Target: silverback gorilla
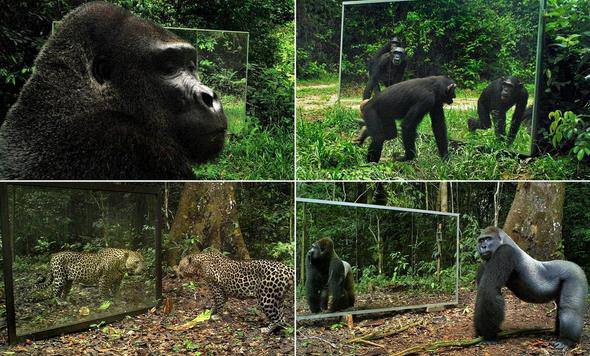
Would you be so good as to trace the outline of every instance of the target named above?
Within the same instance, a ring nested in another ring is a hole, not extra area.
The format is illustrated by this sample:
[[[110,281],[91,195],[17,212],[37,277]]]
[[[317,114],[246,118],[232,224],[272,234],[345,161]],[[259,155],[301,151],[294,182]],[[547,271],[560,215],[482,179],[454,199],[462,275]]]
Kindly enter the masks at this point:
[[[401,120],[402,138],[405,154],[398,161],[408,161],[414,159],[416,154],[415,147],[416,133],[418,126],[426,114],[430,114],[432,128],[440,156],[446,159],[448,155],[448,145],[446,123],[443,108],[444,103],[452,104],[455,94],[456,84],[449,78],[445,76],[433,76],[429,77],[413,79],[402,82],[389,87],[369,100],[361,102],[361,113],[368,131],[368,135],[372,137],[372,141],[369,147],[367,158],[369,162],[378,162],[380,159],[384,141],[393,139],[398,135],[395,120]]]
[[[350,264],[340,259],[334,251],[334,246],[333,241],[329,238],[323,238],[314,243],[306,255],[306,284],[307,300],[312,313],[318,313],[325,310],[332,312],[343,310],[354,305],[355,298],[354,291],[354,283]],[[332,302],[328,309],[328,303],[329,295],[332,295]]]
[[[188,43],[154,23],[136,17],[120,7],[95,1],[81,6],[65,17],[59,30],[49,38],[35,61],[36,70],[22,89],[17,101],[10,110],[0,131],[0,178],[10,179],[194,179],[190,164],[205,161],[217,155],[222,150],[227,123],[220,101],[214,92],[200,82],[195,73],[196,50]]]
[[[393,38],[390,43],[382,47],[373,57],[369,63],[368,68],[369,79],[363,94],[363,99],[367,99],[371,97],[371,94],[374,90],[376,94],[380,92],[380,83],[383,83],[385,87],[401,82],[407,65],[407,61],[405,49],[399,46],[399,41],[397,38]],[[385,46],[386,51],[382,50]]]
[[[523,119],[523,116],[528,98],[528,93],[525,87],[516,77],[510,76],[493,80],[483,91],[478,100],[478,120],[471,118],[468,119],[468,129],[473,132],[479,129],[489,129],[491,126],[490,113],[492,117],[496,135],[501,138],[505,137],[506,117],[506,113],[512,106],[516,105],[512,118],[508,136],[508,143],[513,142]]]
[[[503,230],[493,227],[487,227],[479,236],[477,244],[477,251],[484,261],[479,269],[477,277],[477,292],[474,323],[477,335],[489,341],[495,340],[500,329],[500,325],[504,318],[504,300],[501,294],[501,289],[504,285],[509,289],[521,300],[531,303],[544,303],[555,301],[558,307],[556,321],[556,332],[559,338],[555,345],[558,349],[568,347],[579,341],[582,332],[584,311],[588,290],[588,284],[583,270],[577,265],[568,261],[558,260],[542,262],[534,259],[521,249]]]

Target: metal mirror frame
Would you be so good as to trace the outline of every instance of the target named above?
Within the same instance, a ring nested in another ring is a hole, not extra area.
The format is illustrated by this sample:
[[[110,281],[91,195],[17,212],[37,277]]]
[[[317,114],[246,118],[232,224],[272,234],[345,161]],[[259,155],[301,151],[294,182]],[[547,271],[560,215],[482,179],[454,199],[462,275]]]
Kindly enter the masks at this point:
[[[24,183],[0,183],[0,216],[3,250],[3,269],[5,288],[6,321],[8,333],[8,344],[14,344],[28,339],[35,340],[44,339],[91,328],[92,325],[102,322],[109,323],[120,320],[127,316],[142,314],[154,307],[161,304],[162,296],[162,260],[161,239],[162,217],[161,211],[162,203],[161,193],[159,187],[108,183],[52,183],[44,182]],[[73,324],[42,330],[30,334],[16,335],[16,315],[14,299],[13,261],[14,255],[13,233],[8,208],[8,186],[23,186],[44,188],[90,190],[95,191],[142,194],[150,195],[156,198],[156,203],[154,209],[155,226],[154,236],[155,258],[155,296],[156,302],[145,307],[138,308],[127,312]]]
[[[349,315],[361,315],[402,311],[418,310],[423,309],[453,306],[458,305],[460,267],[459,250],[460,246],[459,242],[460,236],[460,214],[428,210],[387,206],[336,201],[306,198],[297,197],[295,201],[297,214],[297,203],[331,205],[355,208],[366,208],[413,213],[429,215],[439,215],[456,218],[456,235],[455,264],[456,268],[455,275],[455,290],[454,299],[448,302],[392,307],[369,309],[338,312],[301,315],[296,315],[296,321],[324,319]],[[297,235],[297,226],[294,231]],[[296,227],[298,222],[296,218]]]
[[[529,153],[516,151],[523,157],[530,157],[538,154],[538,148],[537,144],[538,138],[537,128],[538,124],[538,114],[540,106],[541,74],[543,70],[542,65],[542,54],[544,47],[544,42],[545,12],[547,0],[539,0],[539,8],[536,51],[535,62],[535,96],[533,102],[533,111],[531,121],[531,140]],[[399,2],[421,1],[419,0],[364,0],[350,1],[343,1],[341,7],[340,49],[339,60],[338,93],[338,102],[340,101],[342,88],[342,69],[343,47],[345,9],[346,6]]]

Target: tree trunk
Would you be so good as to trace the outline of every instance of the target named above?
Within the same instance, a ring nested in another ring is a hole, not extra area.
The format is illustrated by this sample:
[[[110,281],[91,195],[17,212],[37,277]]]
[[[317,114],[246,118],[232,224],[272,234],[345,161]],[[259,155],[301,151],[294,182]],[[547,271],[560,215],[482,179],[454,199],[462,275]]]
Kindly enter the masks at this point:
[[[542,260],[548,260],[562,257],[559,247],[561,243],[563,206],[565,194],[565,183],[531,182],[520,182],[517,187],[516,194],[504,225],[504,231],[522,248],[535,258]]]
[[[166,251],[166,262],[171,266],[175,265],[181,255],[187,252],[199,251],[207,247],[213,247],[221,251],[226,250],[239,259],[249,259],[249,254],[242,235],[238,219],[237,206],[235,199],[235,187],[233,183],[206,182],[208,183],[185,183],[179,200],[178,209],[172,224],[169,235],[169,245]],[[194,241],[185,241],[188,239],[194,239]]]
[[[442,242],[442,237],[443,225],[440,221],[437,226],[436,242],[437,254],[437,271],[436,273],[439,283],[441,278],[441,272]],[[441,180],[439,187],[439,194],[440,212],[448,212],[448,183]]]

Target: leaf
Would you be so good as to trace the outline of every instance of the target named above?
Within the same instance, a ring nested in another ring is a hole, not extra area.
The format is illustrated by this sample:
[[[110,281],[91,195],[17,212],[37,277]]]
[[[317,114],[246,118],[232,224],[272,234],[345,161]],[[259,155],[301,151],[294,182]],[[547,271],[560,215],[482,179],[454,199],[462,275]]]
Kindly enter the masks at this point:
[[[577,157],[580,162],[584,157],[585,153],[585,151],[583,150],[581,150],[577,153]]]
[[[168,329],[176,331],[184,331],[190,329],[191,329],[197,325],[198,323],[209,320],[211,317],[211,310],[207,309],[195,318],[192,320],[181,325],[177,326],[172,326],[168,327]]]
[[[90,309],[88,307],[84,306],[85,307],[80,307],[79,312],[80,315],[83,316],[88,316],[90,313]]]
[[[112,302],[107,300],[108,301],[101,302],[103,303],[99,306],[98,310],[103,311],[107,310],[112,304]]]

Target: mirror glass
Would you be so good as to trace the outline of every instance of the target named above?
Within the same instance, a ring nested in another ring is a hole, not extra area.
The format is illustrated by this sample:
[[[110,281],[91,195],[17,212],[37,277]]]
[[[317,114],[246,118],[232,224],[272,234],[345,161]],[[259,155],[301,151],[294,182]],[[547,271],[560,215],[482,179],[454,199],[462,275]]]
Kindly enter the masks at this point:
[[[455,2],[416,1],[348,1],[343,4],[339,99],[341,105],[357,109],[361,100],[377,93],[376,85],[382,90],[401,81],[435,75],[447,75],[457,83],[456,98],[451,105],[445,104],[444,109],[449,137],[457,143],[476,146],[487,145],[497,148],[506,148],[530,155],[532,144],[532,107],[535,96],[535,90],[540,4],[540,0],[498,1],[474,0],[464,1],[459,5]],[[514,94],[501,103],[499,90],[493,95],[485,94],[478,105],[481,95],[492,82],[500,88],[512,85]],[[514,142],[496,136],[496,128],[502,130],[502,117],[505,111],[504,133],[508,136],[516,108],[520,110],[514,121],[523,121],[514,128]],[[433,135],[428,114],[418,128],[419,134]],[[515,77],[518,81],[506,81],[509,76]],[[490,99],[496,104],[487,104]],[[472,22],[475,17],[481,21]]]
[[[311,314],[307,297],[306,284],[307,275],[306,255],[314,243],[321,238],[330,238],[334,243],[334,252],[343,260],[350,264],[354,281],[355,301],[354,306],[339,311],[356,314],[416,308],[431,305],[450,305],[457,302],[458,273],[456,260],[458,247],[457,216],[428,213],[424,211],[360,204],[297,198],[297,285],[297,315],[305,317]],[[330,310],[325,310],[320,314],[330,317]],[[331,295],[329,305],[334,301]]]
[[[156,304],[156,285],[155,216],[156,196],[148,194],[98,191],[49,187],[8,185],[9,218],[12,226],[14,251],[13,272],[17,336],[25,335],[152,307]]]

